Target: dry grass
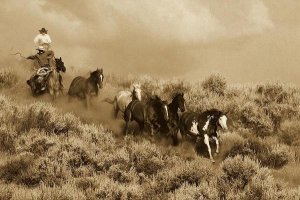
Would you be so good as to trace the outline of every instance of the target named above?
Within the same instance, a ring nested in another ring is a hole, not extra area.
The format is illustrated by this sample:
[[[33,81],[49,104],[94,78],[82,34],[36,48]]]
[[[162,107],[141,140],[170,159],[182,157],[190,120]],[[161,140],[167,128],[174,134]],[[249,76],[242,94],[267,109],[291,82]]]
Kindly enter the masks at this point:
[[[188,152],[194,144],[188,143],[176,148],[162,142],[142,136],[130,136],[117,138],[103,126],[90,123],[84,123],[76,116],[70,113],[60,114],[54,106],[48,103],[36,102],[26,105],[21,105],[4,95],[0,95],[0,154],[0,199],[161,199],[300,199],[300,188],[290,187],[295,185],[295,178],[291,175],[293,171],[299,171],[298,157],[299,153],[297,131],[299,116],[299,101],[300,93],[297,89],[276,83],[249,87],[234,87],[227,84],[225,79],[219,75],[210,77],[202,83],[193,85],[179,80],[160,80],[149,77],[136,78],[128,77],[124,79],[111,75],[106,78],[107,85],[115,90],[126,88],[133,82],[141,82],[145,98],[153,94],[157,94],[170,101],[173,94],[178,91],[184,91],[188,110],[202,111],[211,108],[216,108],[228,111],[230,132],[221,135],[221,155],[217,156],[218,164],[212,164],[207,158]],[[287,185],[281,181],[292,182]]]

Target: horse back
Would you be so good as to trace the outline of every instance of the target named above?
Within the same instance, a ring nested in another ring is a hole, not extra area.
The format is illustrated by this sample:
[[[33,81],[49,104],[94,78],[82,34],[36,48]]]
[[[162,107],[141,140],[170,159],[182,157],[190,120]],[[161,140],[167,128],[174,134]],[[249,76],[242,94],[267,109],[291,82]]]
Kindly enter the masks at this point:
[[[124,119],[127,121],[132,120],[130,121],[134,120],[138,122],[144,122],[145,120],[145,113],[144,104],[141,102],[137,100],[135,101],[131,101],[126,108],[124,112]]]
[[[72,96],[72,95],[76,95],[77,93],[84,92],[84,91],[86,88],[86,79],[83,77],[79,76],[75,78],[72,81],[69,89],[68,94]]]
[[[191,129],[193,121],[197,121],[199,116],[199,114],[195,112],[186,112],[182,114],[179,121],[179,125],[181,130],[184,131],[189,131]]]
[[[118,108],[123,112],[124,112],[126,107],[128,107],[128,106],[132,100],[131,93],[132,92],[126,91],[120,91],[115,97]]]

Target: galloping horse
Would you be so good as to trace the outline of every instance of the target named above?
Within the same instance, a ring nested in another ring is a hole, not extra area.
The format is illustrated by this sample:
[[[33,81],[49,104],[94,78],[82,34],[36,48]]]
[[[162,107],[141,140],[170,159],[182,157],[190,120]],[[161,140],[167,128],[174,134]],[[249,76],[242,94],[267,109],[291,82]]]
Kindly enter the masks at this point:
[[[119,111],[121,111],[123,114],[126,108],[132,100],[137,100],[141,101],[141,86],[138,82],[138,84],[132,84],[133,88],[132,92],[128,91],[122,91],[118,92],[114,99],[114,100],[107,98],[102,101],[104,101],[108,103],[113,104],[114,108],[114,115],[116,119]]]
[[[129,133],[128,132],[128,125],[129,121],[135,121],[139,124],[140,132],[144,131],[144,127],[146,124],[150,126],[151,135],[153,135],[153,131],[154,129],[158,130],[162,124],[167,123],[165,122],[169,120],[167,103],[166,102],[161,100],[158,96],[153,97],[155,98],[150,98],[150,100],[145,104],[138,100],[134,100],[129,103],[124,112],[124,119],[126,123],[125,130],[125,134]]]
[[[73,79],[70,86],[68,93],[69,97],[76,97],[82,100],[85,100],[85,105],[88,109],[89,108],[90,98],[94,93],[97,97],[99,92],[99,88],[103,88],[103,81],[104,77],[103,73],[103,69],[99,69],[97,68],[98,69],[90,73],[90,77],[86,79],[86,78],[79,76]]]
[[[181,134],[192,136],[193,138],[204,137],[204,143],[206,144],[210,158],[211,161],[214,162],[209,142],[209,137],[211,137],[216,143],[217,148],[215,153],[219,153],[219,143],[218,139],[217,128],[220,127],[225,130],[227,130],[227,117],[225,113],[216,109],[212,109],[202,113],[190,112],[182,113],[184,114],[180,117],[179,126]]]
[[[61,84],[62,80],[60,73],[59,73],[60,71],[65,72],[66,70],[64,63],[60,57],[59,59],[55,58],[55,62],[56,68],[53,68],[53,65],[52,67],[47,80],[47,87],[48,91],[52,97],[53,99],[53,100],[62,92],[62,88]]]
[[[184,94],[182,93],[176,93],[173,98],[172,101],[168,106],[169,119],[167,123],[168,130],[169,130],[173,139],[173,143],[176,144],[177,144],[177,134],[179,130],[179,119],[178,110],[182,111],[180,112],[185,112],[186,109],[185,104]]]

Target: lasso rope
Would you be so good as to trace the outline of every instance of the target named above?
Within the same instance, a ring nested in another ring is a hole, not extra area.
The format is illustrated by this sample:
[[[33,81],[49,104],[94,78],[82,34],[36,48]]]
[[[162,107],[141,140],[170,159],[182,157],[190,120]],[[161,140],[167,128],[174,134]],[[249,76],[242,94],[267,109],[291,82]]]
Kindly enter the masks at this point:
[[[12,55],[18,55],[22,58],[27,59],[26,57],[22,56],[23,55],[19,52],[18,52],[14,54],[9,54]]]

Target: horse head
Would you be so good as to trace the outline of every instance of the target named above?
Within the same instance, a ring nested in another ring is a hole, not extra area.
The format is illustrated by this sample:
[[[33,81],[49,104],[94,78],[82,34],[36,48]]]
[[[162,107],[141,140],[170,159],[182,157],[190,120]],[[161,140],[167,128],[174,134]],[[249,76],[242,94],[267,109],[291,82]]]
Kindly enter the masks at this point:
[[[227,119],[228,119],[226,115],[228,114],[226,113],[224,113],[220,111],[218,120],[218,124],[222,129],[227,130],[228,129],[227,124]]]
[[[140,102],[142,98],[141,97],[141,87],[140,83],[136,84],[133,84],[133,89],[132,94],[133,98],[139,100]]]
[[[103,87],[103,80],[104,78],[103,71],[102,67],[101,69],[96,68],[98,69],[96,70],[92,72],[91,71],[91,76],[92,78],[100,89],[101,88]]]
[[[209,128],[207,127],[212,127],[216,128],[219,127],[224,130],[226,130],[228,129],[227,124],[227,118],[226,113],[223,112],[217,109],[211,109],[206,111],[201,114],[203,120],[206,120],[206,122],[203,128],[204,132],[205,131]]]
[[[57,71],[60,72],[58,71],[66,72],[66,68],[63,61],[62,60],[61,56],[58,60],[58,58],[55,58],[56,66]]]
[[[185,112],[186,109],[185,104],[184,94],[182,93],[177,93],[175,97],[173,98],[172,102],[176,103],[176,105],[177,105],[181,112]]]

